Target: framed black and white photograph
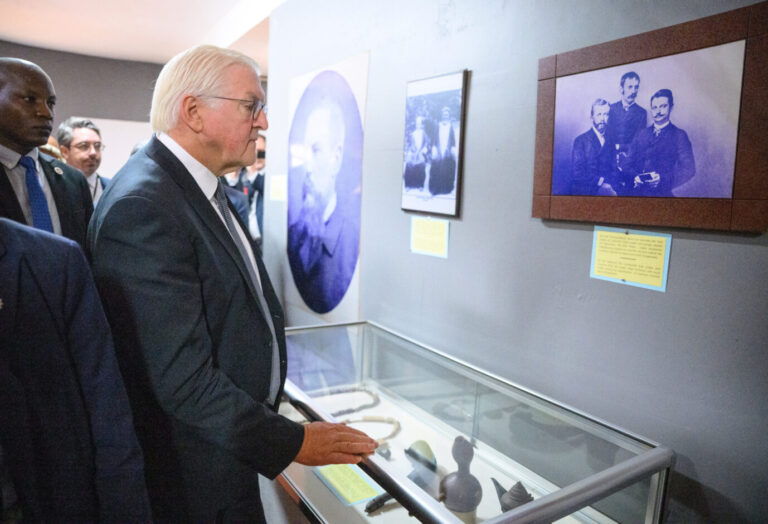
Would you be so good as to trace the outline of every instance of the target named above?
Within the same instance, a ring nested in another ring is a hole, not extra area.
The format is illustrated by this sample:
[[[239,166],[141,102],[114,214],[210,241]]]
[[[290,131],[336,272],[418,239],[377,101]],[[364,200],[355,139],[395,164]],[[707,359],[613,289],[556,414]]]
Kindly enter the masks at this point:
[[[748,7],[542,58],[539,62],[532,209],[532,217],[606,224],[641,225],[756,232],[768,230],[768,179],[765,175],[764,151],[768,148],[768,122],[762,109],[768,96],[768,45],[764,24],[758,23],[765,11]]]
[[[468,70],[410,82],[407,87],[402,184],[402,210],[458,217],[459,211],[462,169],[464,110]]]
[[[732,194],[744,62],[745,40],[559,78],[556,82],[555,126],[552,195],[620,196],[703,198],[730,198]]]

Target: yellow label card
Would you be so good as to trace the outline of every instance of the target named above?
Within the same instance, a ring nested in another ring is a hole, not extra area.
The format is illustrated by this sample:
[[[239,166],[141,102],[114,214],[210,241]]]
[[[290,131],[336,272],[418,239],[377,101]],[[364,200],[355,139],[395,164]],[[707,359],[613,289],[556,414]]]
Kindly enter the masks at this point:
[[[275,201],[286,201],[287,197],[287,175],[272,175],[269,182],[270,192],[270,200]]]
[[[444,258],[448,257],[448,251],[449,221],[440,219],[426,218],[413,216],[411,224],[411,252]]]
[[[319,477],[336,495],[345,505],[350,505],[362,502],[371,499],[382,492],[365,473],[356,465],[342,464],[317,467],[314,471]]]
[[[670,250],[671,235],[618,229],[614,228],[596,227],[594,232],[591,271],[591,277],[662,291],[665,291]]]

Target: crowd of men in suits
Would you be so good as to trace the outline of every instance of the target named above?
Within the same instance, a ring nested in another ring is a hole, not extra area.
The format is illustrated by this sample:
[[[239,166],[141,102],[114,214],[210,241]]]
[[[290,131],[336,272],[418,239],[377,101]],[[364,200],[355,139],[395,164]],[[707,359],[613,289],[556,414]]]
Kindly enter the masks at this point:
[[[668,197],[675,196],[673,190],[690,180],[695,174],[695,163],[691,143],[686,132],[672,123],[670,119],[675,97],[670,89],[660,89],[649,98],[652,124],[647,125],[647,111],[636,102],[640,86],[640,76],[631,70],[622,76],[620,82],[621,99],[611,104],[601,97],[592,102],[590,114],[591,128],[574,139],[571,157],[571,195]]]
[[[247,215],[241,218],[226,196],[223,174],[238,170],[237,182],[248,189],[255,224],[260,232],[263,211],[255,195],[263,190],[263,173],[248,171],[264,157],[264,142],[258,133],[268,127],[257,63],[241,53],[212,46],[198,46],[176,55],[161,71],[153,92],[151,118],[154,135],[108,183],[97,174],[103,146],[99,129],[88,120],[68,119],[56,133],[65,163],[40,152],[51,134],[56,96],[51,78],[36,64],[16,58],[0,58],[0,404],[0,521],[114,522],[265,521],[257,476],[273,478],[293,461],[308,465],[358,462],[375,450],[375,440],[345,425],[325,423],[298,424],[276,413],[286,372],[283,312],[267,273]]]

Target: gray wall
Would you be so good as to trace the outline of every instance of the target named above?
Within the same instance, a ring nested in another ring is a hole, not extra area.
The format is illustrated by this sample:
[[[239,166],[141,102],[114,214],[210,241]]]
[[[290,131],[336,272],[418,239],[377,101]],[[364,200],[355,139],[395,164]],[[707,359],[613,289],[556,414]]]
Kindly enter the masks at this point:
[[[538,58],[695,19],[746,5],[751,1],[595,0],[500,1],[438,0],[377,2],[293,0],[278,8],[271,18],[268,169],[271,174],[287,174],[288,98],[291,78],[370,50],[370,64],[364,155],[361,260],[361,317],[376,321],[518,383],[673,448],[678,454],[677,473],[673,479],[670,521],[765,521],[768,516],[768,453],[764,442],[768,429],[768,347],[768,237],[643,227],[673,235],[669,280],[666,294],[588,278],[593,225],[530,219]],[[410,215],[399,210],[406,82],[464,68],[472,70],[467,109],[462,218],[452,221],[449,256],[447,261],[409,253]],[[279,284],[285,277],[285,203],[267,201],[265,249],[270,271]]]
[[[158,64],[101,58],[22,45],[0,40],[0,55],[20,58],[34,62],[44,69],[52,79],[57,96],[57,101],[54,125],[56,126],[70,115],[85,115],[95,118],[141,121],[148,121],[153,86],[163,64]]]

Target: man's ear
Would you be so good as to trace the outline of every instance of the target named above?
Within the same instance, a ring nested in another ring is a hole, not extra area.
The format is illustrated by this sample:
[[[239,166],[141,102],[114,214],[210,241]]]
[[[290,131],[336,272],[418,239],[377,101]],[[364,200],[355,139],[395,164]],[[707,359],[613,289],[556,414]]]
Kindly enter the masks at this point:
[[[69,161],[70,152],[70,148],[66,146],[60,146],[60,148],[59,149],[66,163]]]
[[[187,94],[182,97],[179,115],[179,123],[183,122],[190,129],[195,132],[200,132],[203,127],[203,119],[200,112],[201,106],[200,99],[192,94]]]
[[[342,162],[343,158],[344,148],[343,144],[338,144],[333,151],[333,159],[337,170],[340,169]]]

